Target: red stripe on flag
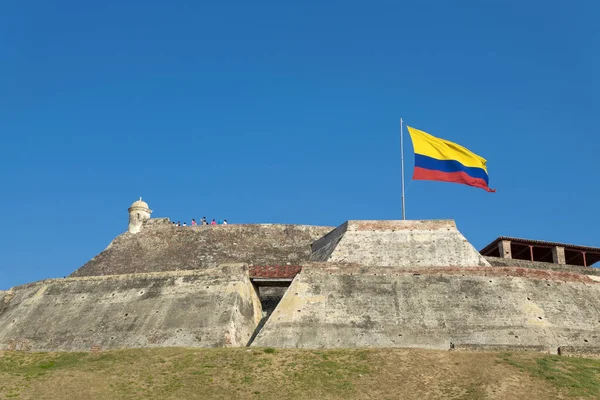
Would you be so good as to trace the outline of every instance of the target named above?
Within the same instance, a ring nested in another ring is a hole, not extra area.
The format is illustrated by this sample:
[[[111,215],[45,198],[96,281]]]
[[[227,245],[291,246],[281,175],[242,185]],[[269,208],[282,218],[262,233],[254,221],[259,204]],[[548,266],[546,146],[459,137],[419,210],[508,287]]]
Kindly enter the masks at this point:
[[[489,192],[495,192],[495,190],[490,189],[485,181],[480,178],[474,178],[464,172],[445,172],[434,170],[430,170],[418,167],[414,167],[413,180],[425,180],[449,182],[463,184],[484,189]]]

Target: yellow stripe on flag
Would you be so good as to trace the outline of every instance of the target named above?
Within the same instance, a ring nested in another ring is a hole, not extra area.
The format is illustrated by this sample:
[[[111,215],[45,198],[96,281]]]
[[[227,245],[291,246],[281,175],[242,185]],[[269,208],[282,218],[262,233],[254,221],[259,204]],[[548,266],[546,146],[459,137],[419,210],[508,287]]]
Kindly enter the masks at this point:
[[[458,144],[439,138],[433,136],[427,133],[407,126],[410,135],[413,143],[415,153],[419,154],[440,160],[455,160],[467,167],[471,167],[482,168],[487,172],[486,164],[487,160]]]

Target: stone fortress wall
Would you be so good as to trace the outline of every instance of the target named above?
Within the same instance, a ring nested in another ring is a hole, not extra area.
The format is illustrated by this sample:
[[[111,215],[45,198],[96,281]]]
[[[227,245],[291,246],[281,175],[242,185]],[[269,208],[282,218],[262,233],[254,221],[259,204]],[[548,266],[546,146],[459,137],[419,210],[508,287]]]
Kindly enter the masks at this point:
[[[594,353],[600,346],[600,278],[596,269],[482,257],[458,230],[453,221],[349,221],[337,228],[293,225],[235,225],[176,227],[166,219],[144,219],[140,224],[134,219],[133,228],[116,238],[103,252],[65,279],[50,279],[0,291],[0,349],[35,350],[81,350],[138,347],[180,346],[195,347],[258,346],[315,348],[334,347],[417,347],[443,349],[478,348],[534,349],[555,353],[559,347],[574,352]],[[277,303],[272,313],[260,301],[261,290],[247,272],[250,265],[302,265],[302,269],[287,288],[280,288],[281,301],[270,299],[268,308]]]
[[[166,218],[146,220],[138,234],[127,232],[114,239],[106,249],[72,274],[73,277],[187,270],[213,268],[223,264],[234,262],[262,265],[297,265],[310,259],[312,243],[334,228],[330,227],[299,225],[283,225],[275,224],[198,226],[176,227]]]
[[[243,346],[247,344],[262,316],[260,301],[244,267],[240,265],[230,265],[198,271],[184,271],[58,279],[50,279],[17,287],[3,295],[7,307],[0,312],[0,348],[8,349],[22,348],[42,351],[89,350],[93,345],[103,349],[120,348],[180,346],[191,347],[216,347]]]
[[[600,311],[597,306],[600,295],[600,284],[585,275],[500,267],[432,268],[416,268],[409,270],[391,267],[367,268],[345,264],[324,264],[304,265],[302,272],[296,277],[254,342],[255,346],[314,348],[359,347],[414,347],[446,349],[456,346],[470,346],[541,347],[544,351],[555,352],[561,346],[600,346]]]

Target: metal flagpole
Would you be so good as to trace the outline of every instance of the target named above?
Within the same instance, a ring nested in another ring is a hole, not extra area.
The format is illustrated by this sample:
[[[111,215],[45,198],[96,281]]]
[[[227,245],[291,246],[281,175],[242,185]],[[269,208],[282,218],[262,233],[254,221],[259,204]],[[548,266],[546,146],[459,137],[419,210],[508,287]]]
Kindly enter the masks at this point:
[[[402,219],[406,221],[405,206],[405,183],[404,160],[404,155],[403,134],[403,130],[402,132],[403,125],[403,121],[401,117],[400,120],[400,134],[401,156],[401,172],[402,178],[401,176],[402,194]]]

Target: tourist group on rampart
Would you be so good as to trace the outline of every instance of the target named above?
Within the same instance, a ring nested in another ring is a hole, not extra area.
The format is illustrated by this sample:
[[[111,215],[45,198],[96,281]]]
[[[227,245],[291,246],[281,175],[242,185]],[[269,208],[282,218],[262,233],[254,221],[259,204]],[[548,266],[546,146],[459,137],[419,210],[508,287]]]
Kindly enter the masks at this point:
[[[194,219],[192,219],[190,224],[189,226],[206,225],[227,225],[228,223],[226,219],[222,220],[218,220],[214,219],[209,223],[206,218],[207,217],[202,217],[202,218],[199,223]],[[179,227],[183,226],[184,227],[188,226],[185,221],[182,224],[180,221],[174,222],[173,220],[173,225]]]

